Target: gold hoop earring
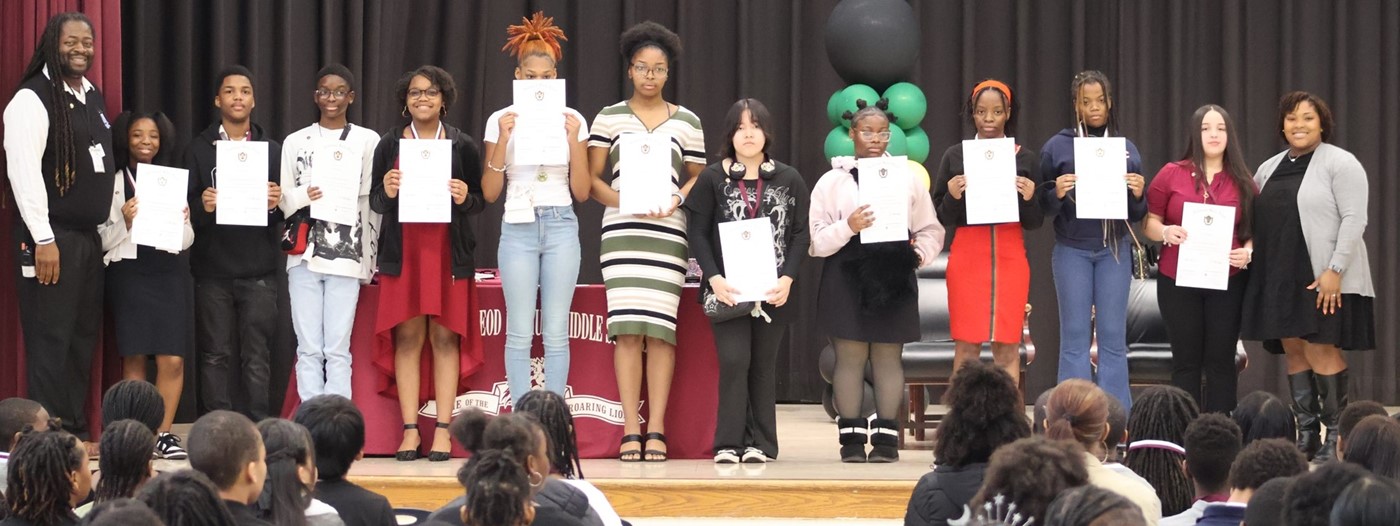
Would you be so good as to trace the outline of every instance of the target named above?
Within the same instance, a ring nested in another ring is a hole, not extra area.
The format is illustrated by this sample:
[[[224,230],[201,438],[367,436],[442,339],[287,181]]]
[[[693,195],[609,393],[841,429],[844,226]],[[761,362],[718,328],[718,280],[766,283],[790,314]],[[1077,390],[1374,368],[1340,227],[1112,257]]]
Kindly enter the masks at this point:
[[[406,118],[409,117],[407,107],[405,104],[403,111],[402,110],[402,116]]]

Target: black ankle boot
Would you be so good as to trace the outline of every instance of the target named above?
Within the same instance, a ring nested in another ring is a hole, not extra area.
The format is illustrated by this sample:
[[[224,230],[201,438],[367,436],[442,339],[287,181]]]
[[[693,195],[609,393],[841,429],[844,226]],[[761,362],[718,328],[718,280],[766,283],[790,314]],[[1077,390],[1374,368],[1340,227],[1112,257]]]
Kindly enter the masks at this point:
[[[867,421],[862,418],[838,418],[837,423],[841,447],[840,452],[842,462],[851,463],[866,463],[867,459],[865,446],[867,441]]]
[[[898,448],[899,432],[898,422],[894,420],[877,418],[871,423],[870,435],[871,451],[868,457],[868,461],[874,463],[884,463],[897,462],[899,458]]]
[[[1291,391],[1292,403],[1291,407],[1298,422],[1297,437],[1297,447],[1309,460],[1313,459],[1321,447],[1321,431],[1319,417],[1321,410],[1318,399],[1316,377],[1311,370],[1288,375]]]
[[[1316,375],[1318,392],[1321,403],[1320,421],[1326,428],[1326,437],[1322,444],[1319,452],[1313,459],[1318,462],[1324,462],[1336,458],[1336,447],[1338,436],[1338,422],[1340,414],[1348,404],[1348,372],[1344,370],[1334,375]]]

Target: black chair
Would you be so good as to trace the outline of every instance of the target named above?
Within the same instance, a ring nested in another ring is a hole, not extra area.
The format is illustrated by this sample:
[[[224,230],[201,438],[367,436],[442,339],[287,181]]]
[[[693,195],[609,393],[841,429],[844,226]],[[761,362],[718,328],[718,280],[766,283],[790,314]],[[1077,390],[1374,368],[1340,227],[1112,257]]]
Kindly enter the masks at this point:
[[[1126,338],[1128,346],[1129,382],[1131,386],[1170,385],[1172,369],[1172,352],[1157,298],[1156,268],[1152,268],[1148,279],[1134,279],[1130,286],[1126,323]],[[1235,358],[1237,373],[1241,373],[1248,367],[1248,358],[1243,343],[1237,341]],[[1090,349],[1091,361],[1096,369],[1099,360],[1096,335]]]

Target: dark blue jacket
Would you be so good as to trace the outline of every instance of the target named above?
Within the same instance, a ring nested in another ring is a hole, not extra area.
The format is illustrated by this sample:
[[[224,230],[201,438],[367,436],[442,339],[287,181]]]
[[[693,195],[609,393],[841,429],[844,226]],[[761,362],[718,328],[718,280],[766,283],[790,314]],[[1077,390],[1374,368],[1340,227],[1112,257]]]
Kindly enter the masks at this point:
[[[1041,176],[1045,182],[1041,184],[1039,191],[1042,209],[1046,216],[1053,216],[1057,243],[1084,250],[1098,250],[1106,247],[1106,240],[1116,240],[1121,243],[1128,235],[1127,226],[1121,221],[1107,221],[1096,219],[1077,219],[1074,200],[1075,190],[1071,189],[1064,199],[1056,198],[1055,181],[1061,175],[1075,173],[1073,138],[1077,135],[1074,129],[1066,128],[1050,138],[1041,149]],[[1141,221],[1147,213],[1146,192],[1145,187],[1141,198],[1134,198],[1130,190],[1124,189],[1128,194],[1128,221],[1133,222]],[[1128,156],[1127,169],[1129,173],[1141,173],[1142,161],[1138,149],[1130,140],[1125,140]],[[1106,236],[1105,228],[1110,229]]]
[[[1197,526],[1205,525],[1208,526],[1237,526],[1244,520],[1246,507],[1235,504],[1225,503],[1213,503],[1206,507],[1201,518],[1196,522]]]

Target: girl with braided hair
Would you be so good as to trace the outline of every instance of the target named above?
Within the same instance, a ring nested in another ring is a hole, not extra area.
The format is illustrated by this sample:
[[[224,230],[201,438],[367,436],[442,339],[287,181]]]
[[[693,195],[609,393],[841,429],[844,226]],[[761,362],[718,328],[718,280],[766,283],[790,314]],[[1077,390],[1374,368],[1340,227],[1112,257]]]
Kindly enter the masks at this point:
[[[1163,516],[1175,515],[1192,506],[1195,499],[1193,484],[1182,469],[1185,453],[1183,446],[1186,428],[1200,413],[1193,397],[1183,390],[1170,386],[1153,386],[1143,391],[1131,413],[1128,424],[1129,434],[1129,448],[1124,464],[1152,485],[1160,499]]]
[[[842,462],[893,462],[898,460],[898,412],[903,399],[904,379],[901,357],[904,343],[920,340],[916,268],[932,264],[943,246],[944,230],[935,213],[930,195],[916,179],[908,178],[909,241],[863,244],[858,233],[874,224],[875,216],[869,205],[858,205],[858,158],[885,157],[890,135],[890,121],[881,103],[864,106],[851,116],[850,134],[855,146],[855,157],[832,157],[832,169],[822,176],[813,189],[809,211],[810,255],[825,259],[818,292],[820,326],[826,327],[836,353],[834,383]],[[874,370],[876,417],[869,430],[861,412],[866,363]],[[867,457],[867,433],[873,447]]]
[[[137,492],[153,475],[152,456],[156,443],[156,435],[144,424],[135,420],[124,419],[115,421],[105,427],[100,442],[99,472],[101,476],[96,485],[95,502],[100,503],[111,500],[133,497]]]
[[[1051,502],[1044,518],[1044,524],[1060,526],[1145,526],[1141,510],[1129,500],[1114,492],[1091,485],[1071,489],[1062,493]]]
[[[462,522],[467,526],[527,526],[534,523],[536,516],[535,506],[530,500],[531,487],[526,469],[512,457],[509,451],[489,450],[472,459],[471,463],[463,468],[460,481],[466,491],[466,499],[460,513]]]
[[[21,436],[8,463],[8,485],[5,493],[8,501],[9,518],[0,522],[0,526],[60,526],[77,524],[77,518],[72,508],[87,497],[92,488],[92,476],[89,470],[86,448],[76,437],[64,431],[52,429],[48,431],[27,431]]]
[[[343,522],[334,508],[312,497],[316,478],[315,451],[309,431],[302,425],[289,420],[269,418],[260,422],[257,426],[266,450],[267,477],[256,505],[263,519],[279,526],[344,526]]]
[[[515,404],[514,412],[533,416],[544,430],[549,442],[550,460],[550,481],[559,480],[579,490],[588,497],[589,506],[599,516],[604,526],[621,526],[622,521],[603,492],[584,478],[580,462],[572,414],[564,397],[551,391],[543,390],[533,390],[521,397]]]
[[[1163,504],[1147,480],[1118,472],[1105,466],[1102,461],[1107,455],[1105,440],[1109,434],[1107,393],[1087,380],[1071,379],[1060,384],[1054,389],[1046,403],[1046,436],[1051,439],[1073,441],[1083,447],[1082,461],[1087,471],[1090,484],[1122,495],[1137,505],[1148,525],[1156,525],[1163,515]],[[1178,461],[1174,468],[1185,476]],[[1191,498],[1193,494],[1188,486],[1187,497]],[[1192,503],[1188,499],[1186,507]],[[1179,510],[1167,514],[1176,514]]]
[[[193,469],[186,469],[163,474],[145,484],[136,497],[157,514],[166,526],[235,526],[236,522],[212,481],[201,472]]]
[[[505,197],[498,256],[506,313],[505,363],[511,398],[517,400],[531,390],[531,349],[535,327],[536,297],[538,293],[544,360],[544,388],[562,395],[566,387],[569,369],[568,317],[579,270],[581,249],[573,203],[587,201],[592,182],[586,147],[588,133],[585,118],[577,111],[566,107],[560,120],[567,154],[567,164],[547,165],[517,164],[511,142],[519,110],[513,105],[494,112],[487,120],[483,137],[484,162],[482,184],[483,195],[489,203]],[[508,28],[509,39],[503,49],[516,58],[515,80],[557,79],[557,62],[562,58],[560,41],[567,40],[562,29],[553,25],[553,18],[536,11],[532,17]],[[536,141],[537,137],[521,137],[527,141]]]

